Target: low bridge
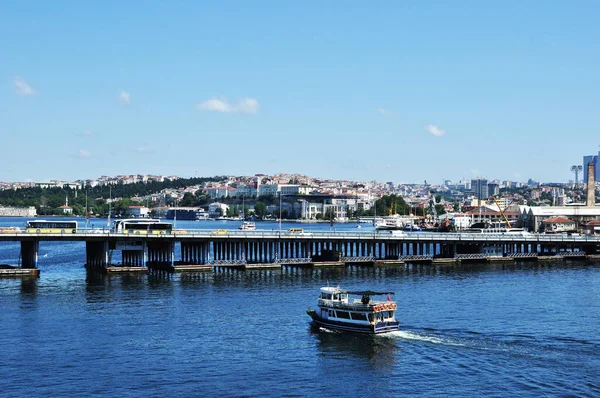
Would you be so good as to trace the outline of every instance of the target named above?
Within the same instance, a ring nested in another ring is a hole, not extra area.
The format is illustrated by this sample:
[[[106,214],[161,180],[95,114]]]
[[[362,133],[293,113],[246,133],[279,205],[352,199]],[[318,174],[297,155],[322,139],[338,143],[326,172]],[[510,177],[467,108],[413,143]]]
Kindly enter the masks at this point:
[[[286,265],[329,262],[370,263],[385,260],[403,262],[430,262],[435,259],[476,259],[489,257],[483,254],[491,250],[499,257],[519,258],[556,255],[574,258],[596,253],[600,247],[600,237],[589,235],[501,234],[398,232],[302,232],[278,231],[174,230],[168,234],[148,235],[143,232],[134,234],[78,230],[74,233],[49,234],[41,233],[0,233],[0,242],[20,242],[20,266],[24,269],[34,269],[38,267],[39,242],[51,241],[60,242],[85,241],[85,264],[90,267],[107,267],[112,265],[113,251],[119,251],[121,260],[120,265],[124,267],[148,267],[179,264],[205,266],[216,265],[271,264],[276,263]]]

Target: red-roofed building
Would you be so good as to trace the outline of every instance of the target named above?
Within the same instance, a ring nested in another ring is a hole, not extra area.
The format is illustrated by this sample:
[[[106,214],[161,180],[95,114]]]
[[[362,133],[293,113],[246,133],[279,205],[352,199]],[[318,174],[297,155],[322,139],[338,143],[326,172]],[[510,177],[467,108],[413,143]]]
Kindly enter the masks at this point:
[[[61,209],[64,215],[65,214],[72,214],[73,210],[72,207],[71,207],[67,205],[63,205],[65,206],[60,206],[59,209]]]
[[[586,222],[585,227],[586,233],[591,234],[600,234],[600,221],[591,221],[587,223]]]
[[[139,218],[144,218],[149,217],[149,213],[150,211],[148,207],[144,206],[137,206],[131,205],[133,206],[129,206],[129,213],[132,217]]]
[[[560,216],[556,216],[547,219],[543,221],[544,231],[546,233],[550,233],[571,232],[576,230],[576,223],[568,218]]]

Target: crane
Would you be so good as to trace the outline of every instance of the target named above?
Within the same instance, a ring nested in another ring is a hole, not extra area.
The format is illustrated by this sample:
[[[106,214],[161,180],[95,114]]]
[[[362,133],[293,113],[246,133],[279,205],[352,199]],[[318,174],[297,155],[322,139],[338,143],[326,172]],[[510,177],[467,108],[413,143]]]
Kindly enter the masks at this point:
[[[507,225],[507,228],[512,228],[510,222],[506,216],[502,208],[500,206],[495,196],[491,195],[493,196],[491,196],[494,202],[498,207],[499,210]],[[504,210],[505,210],[512,204],[512,200],[511,202]]]

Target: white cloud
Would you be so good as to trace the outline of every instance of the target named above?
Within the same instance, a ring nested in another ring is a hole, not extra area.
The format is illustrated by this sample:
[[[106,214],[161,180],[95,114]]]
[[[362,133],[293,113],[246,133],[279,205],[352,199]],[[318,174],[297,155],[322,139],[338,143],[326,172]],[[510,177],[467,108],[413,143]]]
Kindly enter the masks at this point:
[[[121,89],[119,96],[119,101],[124,104],[130,104],[131,100],[131,94]]]
[[[92,155],[92,153],[87,150],[81,149],[79,152],[79,156],[82,157],[91,157]]]
[[[198,110],[209,111],[214,111],[227,113],[240,112],[245,113],[254,114],[258,112],[260,106],[257,100],[253,98],[244,98],[240,99],[237,103],[231,104],[224,98],[220,99],[216,98],[211,98],[211,99],[204,101],[200,103],[196,106]]]
[[[437,137],[439,137],[445,135],[446,132],[438,127],[430,124],[431,125],[426,126],[426,130],[433,135]]]
[[[26,82],[20,77],[15,77],[13,81],[16,90],[16,94],[20,95],[31,96],[37,94],[37,91],[34,89]]]
[[[200,110],[214,111],[223,112],[232,112],[233,110],[231,106],[225,101],[220,100],[215,98],[203,102],[197,105],[197,108]]]
[[[383,108],[379,108],[375,110],[380,114],[384,116],[392,117],[396,117],[396,116],[395,112]]]

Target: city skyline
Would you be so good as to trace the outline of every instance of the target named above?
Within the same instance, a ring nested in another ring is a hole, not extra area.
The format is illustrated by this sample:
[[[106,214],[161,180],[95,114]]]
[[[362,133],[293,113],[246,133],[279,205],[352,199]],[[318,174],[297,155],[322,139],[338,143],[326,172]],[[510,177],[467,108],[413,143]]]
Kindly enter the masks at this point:
[[[599,148],[596,136],[600,55],[592,50],[600,37],[600,29],[593,18],[600,9],[596,2],[580,2],[576,6],[557,2],[518,4],[480,4],[475,2],[414,4],[389,3],[359,4],[305,2],[299,5],[272,2],[215,4],[145,2],[143,6],[112,2],[100,4],[13,4],[0,6],[0,34],[8,39],[0,43],[3,61],[0,65],[0,130],[4,151],[0,181],[27,181],[92,179],[102,175],[149,174],[196,176],[296,173],[331,179],[407,183],[455,181],[480,177],[496,180],[563,182],[575,178],[569,168]]]

